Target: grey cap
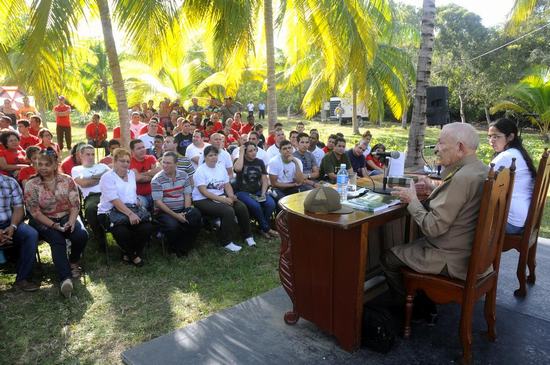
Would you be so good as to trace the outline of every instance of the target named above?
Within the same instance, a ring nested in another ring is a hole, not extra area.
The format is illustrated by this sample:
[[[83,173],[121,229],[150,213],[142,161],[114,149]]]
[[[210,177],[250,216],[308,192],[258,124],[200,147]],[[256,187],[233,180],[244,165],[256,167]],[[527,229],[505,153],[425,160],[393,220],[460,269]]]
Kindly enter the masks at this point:
[[[336,190],[330,187],[319,187],[310,191],[304,201],[304,210],[313,213],[329,214],[327,213],[344,214],[352,213],[354,209],[347,207],[342,207],[340,200],[340,196]]]

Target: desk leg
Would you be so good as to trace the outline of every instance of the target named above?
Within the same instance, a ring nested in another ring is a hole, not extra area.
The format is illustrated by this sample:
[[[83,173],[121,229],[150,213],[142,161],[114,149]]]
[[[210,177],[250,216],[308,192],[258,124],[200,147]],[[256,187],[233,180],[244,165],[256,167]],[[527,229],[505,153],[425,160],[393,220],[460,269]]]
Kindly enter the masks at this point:
[[[281,244],[279,264],[279,276],[283,287],[287,293],[293,304],[293,310],[286,312],[284,318],[285,323],[291,325],[295,324],[299,319],[299,315],[296,310],[296,305],[294,287],[293,269],[291,255],[291,243],[288,229],[287,214],[285,211],[281,211],[277,216],[276,221],[276,226],[281,238]]]

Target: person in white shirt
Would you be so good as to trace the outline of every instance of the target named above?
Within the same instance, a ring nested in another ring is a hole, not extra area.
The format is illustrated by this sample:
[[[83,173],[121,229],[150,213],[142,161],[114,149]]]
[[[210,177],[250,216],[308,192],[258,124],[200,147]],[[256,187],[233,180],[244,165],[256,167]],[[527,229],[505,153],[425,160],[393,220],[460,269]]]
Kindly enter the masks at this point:
[[[154,141],[155,143],[155,138],[158,132],[157,131],[158,126],[159,122],[157,118],[155,117],[154,117],[150,119],[147,130],[148,130],[146,134],[139,135],[139,139],[144,143],[146,149],[149,150],[154,149],[155,146]]]
[[[261,119],[265,119],[265,111],[266,107],[265,103],[261,102],[258,104],[259,116],[258,118],[261,120]]]
[[[244,145],[247,141],[248,143],[248,134],[243,134],[239,136],[238,140],[238,144],[233,150],[231,153],[231,157],[233,162],[238,159],[240,152],[240,147]]]
[[[92,145],[86,144],[80,147],[77,153],[80,153],[81,164],[72,168],[71,175],[75,183],[81,192],[84,202],[84,215],[86,220],[90,226],[96,240],[99,244],[100,250],[106,251],[106,243],[104,230],[99,223],[97,215],[97,211],[101,193],[99,183],[100,179],[104,173],[110,171],[109,167],[102,163],[94,164],[95,153],[95,149]]]
[[[523,146],[516,124],[512,121],[502,117],[490,125],[488,132],[488,139],[489,143],[495,152],[495,156],[491,162],[495,164],[495,168],[503,167],[509,168],[512,162],[512,158],[516,158],[516,166],[513,190],[510,205],[506,229],[506,234],[519,234],[523,232],[531,201],[536,173],[536,169],[530,156]]]
[[[221,245],[227,250],[233,252],[237,252],[243,248],[236,244],[231,240],[237,224],[248,246],[255,246],[256,244],[251,233],[249,213],[245,204],[238,200],[233,191],[227,171],[222,165],[218,164],[218,148],[212,145],[205,148],[204,153],[205,162],[199,166],[194,176],[194,186],[192,196],[194,206],[198,208],[203,215],[221,219],[221,224],[218,233],[218,239]]]
[[[118,148],[113,153],[113,169],[102,176],[99,183],[101,192],[100,201],[98,208],[98,220],[104,227],[108,227],[116,241],[123,251],[123,261],[138,267],[143,266],[142,253],[146,243],[149,239],[152,231],[152,224],[148,221],[141,221],[138,215],[131,210],[130,207],[137,205],[138,201],[136,190],[136,176],[134,170],[129,170],[131,155],[127,149],[123,148]],[[127,216],[129,223],[125,224],[111,225],[108,215],[114,208]]]
[[[215,147],[218,151],[217,163],[223,166],[226,170],[230,179],[233,178],[234,173],[233,172],[233,161],[230,155],[223,147],[224,144],[222,135],[218,133],[213,133],[210,138],[211,145]],[[204,162],[204,153],[199,159],[199,166]]]
[[[370,145],[370,143],[372,139],[372,135],[370,131],[368,130],[364,132],[362,136],[362,141],[364,141],[366,145],[363,155],[365,158],[365,160],[370,153],[372,149],[372,148]]]
[[[248,116],[249,116],[253,115],[254,111],[254,105],[251,100],[247,105]]]
[[[309,137],[309,144],[308,151],[312,153],[316,160],[318,166],[320,166],[322,160],[325,154],[323,150],[317,146],[317,144],[319,140],[319,134],[315,131],[311,131]]]
[[[200,160],[203,155],[203,150],[211,144],[203,142],[204,132],[199,130],[195,130],[193,134],[193,138],[192,145],[189,145],[186,149],[185,156],[192,161],[195,171],[198,167],[198,165]]]
[[[280,145],[285,139],[285,135],[283,129],[279,129],[274,131],[274,137],[275,143],[268,148],[266,152],[267,152],[268,157],[267,157],[270,162],[273,157],[280,155]]]
[[[302,187],[304,180],[303,167],[301,161],[297,158],[293,156],[292,147],[289,141],[281,141],[280,148],[281,151],[279,155],[272,158],[269,163],[267,169],[272,187],[272,188],[276,201],[287,195],[296,193],[301,191],[310,190],[309,186]]]

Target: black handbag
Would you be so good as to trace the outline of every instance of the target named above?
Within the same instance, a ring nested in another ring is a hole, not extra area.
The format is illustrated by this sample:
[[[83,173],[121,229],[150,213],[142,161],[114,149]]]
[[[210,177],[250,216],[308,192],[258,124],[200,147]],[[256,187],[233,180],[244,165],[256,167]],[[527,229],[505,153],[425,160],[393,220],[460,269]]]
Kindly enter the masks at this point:
[[[109,211],[108,215],[111,226],[124,225],[130,225],[129,217],[114,207]],[[144,207],[133,204],[125,204],[131,211],[139,217],[141,222],[147,222],[151,221],[151,215]]]

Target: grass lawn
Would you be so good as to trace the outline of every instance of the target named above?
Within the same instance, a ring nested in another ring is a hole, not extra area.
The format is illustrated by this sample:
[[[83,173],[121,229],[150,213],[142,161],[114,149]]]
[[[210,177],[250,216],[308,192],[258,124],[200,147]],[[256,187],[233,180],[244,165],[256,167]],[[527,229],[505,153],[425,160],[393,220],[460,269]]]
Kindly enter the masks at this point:
[[[114,242],[110,241],[110,265],[106,264],[104,255],[99,253],[93,239],[88,244],[84,263],[87,270],[87,284],[77,283],[71,300],[63,300],[60,296],[55,272],[47,244],[41,244],[40,249],[43,264],[36,267],[36,277],[42,279],[42,289],[35,293],[14,292],[10,287],[15,278],[13,264],[0,266],[0,364],[104,363],[120,363],[120,353],[127,348],[172,331],[279,285],[277,270],[279,245],[277,241],[268,241],[258,238],[258,248],[252,249],[244,248],[240,254],[228,254],[218,247],[213,233],[205,231],[199,237],[198,247],[186,259],[178,259],[174,256],[163,256],[158,244],[154,243],[147,250],[147,265],[142,268],[129,267],[118,260],[119,252]],[[405,149],[408,131],[388,124],[382,128],[369,127],[374,136],[373,143],[382,142],[390,149]],[[306,129],[319,128],[323,141],[331,133],[340,131],[352,140],[351,127],[342,127],[332,123],[306,122]],[[537,163],[543,149],[543,142],[535,135],[525,135],[524,140]],[[486,131],[480,131],[482,142],[480,156],[485,161],[490,160],[491,150],[485,139]],[[541,235],[550,238],[550,210],[546,208]],[[429,128],[426,135],[427,144],[435,143],[439,129]],[[83,139],[83,128],[73,128],[75,141]],[[293,126],[296,121],[290,121],[286,125]]]

